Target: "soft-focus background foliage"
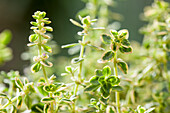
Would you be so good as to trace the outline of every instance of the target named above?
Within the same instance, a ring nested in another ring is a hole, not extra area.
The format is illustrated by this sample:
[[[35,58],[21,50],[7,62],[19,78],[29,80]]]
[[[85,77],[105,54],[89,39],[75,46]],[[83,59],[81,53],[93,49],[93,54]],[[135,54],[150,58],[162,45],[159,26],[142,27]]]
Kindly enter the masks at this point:
[[[52,22],[51,26],[54,28],[53,36],[55,41],[57,41],[59,47],[64,44],[77,41],[76,40],[75,35],[78,30],[78,28],[72,25],[69,21],[70,18],[75,18],[77,12],[85,7],[85,3],[80,0],[0,0],[0,32],[7,28],[10,29],[13,35],[11,43],[9,45],[13,50],[13,55],[14,55],[12,60],[1,67],[0,66],[0,70],[3,70],[8,71],[12,69],[14,70],[18,70],[22,73],[24,67],[26,67],[29,63],[29,62],[21,60],[21,53],[22,53],[27,50],[26,43],[28,43],[28,37],[31,32],[29,28],[30,27],[30,23],[29,23],[32,19],[31,15],[36,11],[38,10],[42,11],[46,11],[48,16]],[[115,12],[119,13],[124,16],[123,17],[120,21],[121,25],[121,28],[126,28],[129,30],[130,34],[130,40],[135,40],[139,42],[142,42],[142,38],[143,36],[138,32],[139,28],[143,26],[144,22],[140,20],[140,15],[143,11],[144,7],[151,4],[154,0],[115,0],[116,2],[115,6],[111,10]],[[67,50],[63,49],[60,49],[59,54],[56,55],[56,57],[61,56],[67,56]],[[165,0],[168,1],[170,0]]]

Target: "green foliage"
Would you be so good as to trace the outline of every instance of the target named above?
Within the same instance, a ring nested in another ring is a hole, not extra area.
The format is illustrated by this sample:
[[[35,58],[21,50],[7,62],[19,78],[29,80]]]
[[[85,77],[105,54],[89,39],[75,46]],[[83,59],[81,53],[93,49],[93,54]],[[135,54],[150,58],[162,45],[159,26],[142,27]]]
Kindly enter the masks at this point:
[[[110,96],[112,88],[116,86],[118,86],[119,82],[120,82],[119,78],[113,75],[111,75],[111,68],[108,66],[106,66],[102,69],[104,70],[96,70],[96,75],[92,76],[89,81],[90,83],[91,84],[87,86],[84,91],[86,92],[87,91],[89,92],[90,91],[92,92],[97,90],[99,88],[103,98],[107,99]],[[116,90],[115,88],[114,90]]]
[[[110,34],[106,34],[108,28],[108,19],[105,18],[111,13],[108,8],[108,4],[113,2],[109,0],[87,0],[87,1],[97,7],[91,10],[92,17],[98,17],[98,19],[92,19],[91,16],[79,17],[80,22],[70,19],[71,23],[83,29],[77,33],[80,37],[78,43],[67,44],[61,47],[70,49],[79,48],[79,56],[73,56],[70,66],[65,66],[65,72],[60,75],[68,75],[62,78],[63,84],[55,73],[61,70],[58,68],[53,68],[54,74],[50,72],[47,67],[52,67],[53,65],[49,60],[50,56],[55,52],[50,42],[52,42],[50,35],[45,32],[49,31],[53,31],[52,27],[45,25],[50,23],[49,18],[45,18],[46,14],[45,12],[38,11],[34,13],[33,17],[36,21],[30,23],[34,26],[31,27],[34,33],[29,36],[30,43],[28,45],[35,51],[29,52],[29,57],[33,59],[34,64],[31,66],[31,70],[34,76],[27,74],[28,78],[19,75],[19,71],[11,71],[8,73],[2,71],[0,74],[0,86],[2,86],[0,96],[1,100],[0,105],[0,112],[5,113],[29,112],[34,113],[58,113],[62,112],[83,113],[157,113],[169,113],[169,95],[170,85],[168,65],[169,61],[169,3],[162,1],[155,0],[152,6],[145,9],[144,16],[143,14],[144,19],[148,21],[148,25],[142,28],[141,31],[144,35],[144,39],[143,46],[135,45],[133,50],[129,38],[129,32],[125,29],[117,31],[118,30],[110,30]],[[10,33],[6,30],[4,34],[0,36],[0,42],[6,46],[10,41]],[[107,29],[100,28],[102,15],[97,15],[100,13],[105,11],[105,16],[103,16],[107,21],[107,22],[103,24]],[[96,61],[101,56],[100,64],[97,64]],[[134,54],[130,56],[125,54],[132,53],[132,50]],[[28,79],[32,80],[34,81],[30,83]],[[98,13],[96,9],[100,9]],[[101,38],[101,42],[97,41]],[[127,76],[123,74],[129,74]],[[45,77],[39,77],[43,75]],[[53,75],[50,77],[47,75]]]
[[[12,35],[12,34],[10,30],[5,30],[1,32],[0,35],[0,65],[1,65],[8,61],[12,59],[12,52],[11,48],[10,48],[6,46],[10,43]]]
[[[38,72],[40,69],[42,65],[46,67],[51,67],[52,65],[53,64],[45,59],[48,59],[48,57],[47,53],[42,53],[41,51],[43,50],[41,49],[42,47],[45,52],[51,53],[52,51],[51,47],[50,47],[44,44],[48,43],[47,42],[47,40],[51,38],[51,37],[46,34],[45,35],[46,31],[53,31],[53,29],[51,27],[47,26],[44,25],[46,24],[50,24],[51,22],[48,18],[44,18],[46,14],[47,13],[43,12],[38,11],[34,13],[33,18],[36,19],[36,22],[31,22],[31,23],[33,26],[32,25],[31,30],[32,28],[35,34],[31,34],[29,37],[29,41],[31,42],[31,44],[29,43],[28,46],[35,45],[37,45],[38,49],[38,56],[36,56],[35,55],[34,60],[36,63],[32,65],[31,70],[34,74],[34,72]]]

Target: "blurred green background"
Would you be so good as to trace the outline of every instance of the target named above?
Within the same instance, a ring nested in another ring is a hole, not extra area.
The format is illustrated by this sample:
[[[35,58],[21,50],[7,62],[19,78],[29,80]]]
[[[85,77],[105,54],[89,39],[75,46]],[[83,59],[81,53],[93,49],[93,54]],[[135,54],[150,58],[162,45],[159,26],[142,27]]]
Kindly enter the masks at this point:
[[[22,53],[27,50],[27,46],[26,45],[28,42],[28,38],[31,33],[30,26],[30,21],[33,21],[32,16],[34,12],[38,10],[42,11],[46,11],[47,15],[47,17],[49,17],[52,22],[51,26],[54,28],[54,32],[52,33],[55,41],[57,41],[59,47],[64,44],[65,44],[77,41],[75,40],[76,32],[80,29],[70,23],[69,19],[72,18],[74,19],[78,11],[84,8],[85,7],[85,3],[80,0],[0,0],[0,32],[5,29],[9,29],[11,30],[13,35],[12,40],[9,46],[10,47],[12,48],[14,56],[12,60],[8,62],[0,68],[0,70],[3,70],[8,71],[12,69],[13,70],[18,70],[22,72],[23,68],[29,65],[29,61],[23,61],[21,58],[21,53]],[[144,7],[151,4],[154,0],[115,0],[117,4],[116,5],[115,7],[111,9],[114,12],[120,13],[123,17],[124,18],[121,22],[120,20],[121,26],[121,28],[125,28],[129,30],[130,34],[130,40],[135,40],[139,42],[142,42],[142,37],[143,37],[139,32],[138,30],[146,23],[142,21],[139,17],[142,12]],[[55,57],[59,56],[63,56],[61,55],[67,56],[67,50],[61,48],[59,54]],[[168,1],[170,0],[165,0]]]

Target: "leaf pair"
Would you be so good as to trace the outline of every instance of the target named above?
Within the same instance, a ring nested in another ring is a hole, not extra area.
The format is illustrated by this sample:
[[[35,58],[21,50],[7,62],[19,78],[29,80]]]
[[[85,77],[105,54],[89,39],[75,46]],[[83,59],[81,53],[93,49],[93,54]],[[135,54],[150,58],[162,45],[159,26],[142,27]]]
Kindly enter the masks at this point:
[[[95,73],[97,75],[95,75],[90,78],[90,83],[91,83],[90,85],[86,87],[84,91],[96,91],[99,87],[103,98],[107,99],[110,95],[110,91],[111,91],[113,87],[115,91],[116,90],[118,90],[114,87],[118,85],[120,81],[119,78],[113,75],[111,75],[111,68],[108,66],[106,66],[102,69],[104,70],[96,70]],[[120,92],[120,89],[119,90]]]
[[[107,61],[111,60],[114,56],[114,52],[116,52],[119,48],[120,52],[127,54],[130,53],[132,53],[132,48],[129,41],[128,40],[129,34],[127,30],[125,28],[124,30],[120,30],[118,33],[116,30],[112,30],[110,31],[111,35],[107,34],[103,34],[101,35],[101,39],[104,44],[110,44],[110,48],[112,49],[104,53],[102,59],[103,61]]]
[[[37,72],[41,69],[42,65],[46,66],[47,67],[52,67],[54,65],[50,62],[45,60],[41,60],[41,61],[36,63],[31,66],[31,72],[33,73]]]

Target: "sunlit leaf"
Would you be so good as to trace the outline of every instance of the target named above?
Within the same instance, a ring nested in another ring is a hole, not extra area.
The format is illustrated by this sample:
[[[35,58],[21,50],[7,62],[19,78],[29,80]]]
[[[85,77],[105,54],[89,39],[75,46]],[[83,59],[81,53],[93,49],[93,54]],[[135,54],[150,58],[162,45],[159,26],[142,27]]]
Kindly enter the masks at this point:
[[[113,59],[115,54],[114,52],[110,50],[110,51],[105,52],[102,56],[102,60],[104,61],[108,61]]]
[[[101,37],[102,42],[105,44],[110,44],[112,40],[112,37],[110,35],[106,34],[102,34]]]

